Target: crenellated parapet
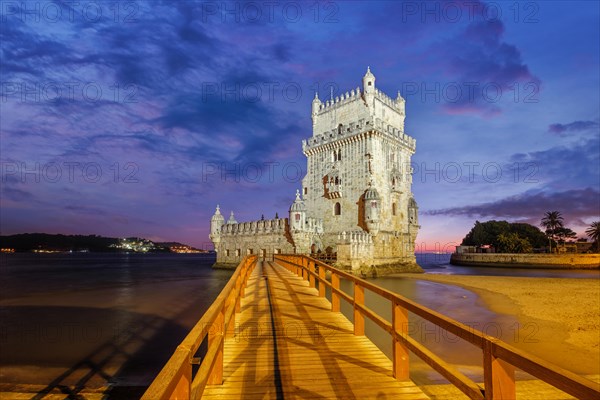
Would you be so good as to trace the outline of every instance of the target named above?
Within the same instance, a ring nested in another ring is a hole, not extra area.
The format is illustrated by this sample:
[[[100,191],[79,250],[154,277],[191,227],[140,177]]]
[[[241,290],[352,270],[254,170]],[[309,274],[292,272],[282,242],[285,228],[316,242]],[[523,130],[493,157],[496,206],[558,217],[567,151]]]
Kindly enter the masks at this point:
[[[382,103],[395,110],[402,115],[406,114],[405,113],[405,101],[399,93],[397,98],[393,99],[382,91],[378,89],[375,89],[374,97]]]
[[[225,236],[245,235],[268,234],[275,233],[284,234],[288,225],[288,218],[277,218],[275,219],[270,219],[228,224],[223,225],[221,229],[221,234]]]
[[[372,236],[370,233],[363,231],[350,231],[348,232],[344,231],[338,234],[338,243],[345,244],[373,244]]]
[[[354,89],[332,99],[328,100],[327,99],[324,103],[319,101],[319,105],[317,109],[317,115],[323,115],[332,111],[336,109],[344,106],[352,102],[359,101],[363,101],[361,94],[360,88],[358,87]]]
[[[323,227],[323,220],[319,218],[307,217],[306,220],[305,227],[304,231],[312,233],[321,234],[324,232]]]

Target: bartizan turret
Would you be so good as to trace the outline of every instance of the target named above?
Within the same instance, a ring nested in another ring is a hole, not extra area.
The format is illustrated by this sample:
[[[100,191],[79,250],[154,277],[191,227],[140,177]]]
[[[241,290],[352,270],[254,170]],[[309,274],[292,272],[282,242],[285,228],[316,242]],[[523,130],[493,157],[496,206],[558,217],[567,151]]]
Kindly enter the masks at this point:
[[[230,216],[227,222],[227,224],[229,224],[233,225],[238,223],[234,216],[234,212],[232,211],[231,210]]]
[[[306,206],[303,200],[301,199],[299,189],[296,192],[296,198],[294,202],[290,207],[289,212],[289,216],[290,226],[292,231],[301,231],[305,229],[306,219]]]
[[[380,207],[381,199],[378,192],[374,187],[370,186],[366,191],[364,195],[364,207],[365,223],[370,234],[374,236],[378,234],[379,230],[379,225]]]
[[[315,93],[315,96],[312,102],[312,109],[311,116],[313,124],[313,126],[316,124],[319,111],[322,105],[322,103],[318,97],[318,93]]]
[[[221,229],[225,222],[223,215],[220,213],[220,209],[219,205],[217,205],[215,213],[211,218],[210,229],[209,239],[213,242],[215,250],[218,249],[218,246],[221,240]]]
[[[362,80],[363,82],[363,86],[364,100],[368,107],[373,107],[376,90],[375,89],[375,76],[371,72],[369,66],[367,71]]]

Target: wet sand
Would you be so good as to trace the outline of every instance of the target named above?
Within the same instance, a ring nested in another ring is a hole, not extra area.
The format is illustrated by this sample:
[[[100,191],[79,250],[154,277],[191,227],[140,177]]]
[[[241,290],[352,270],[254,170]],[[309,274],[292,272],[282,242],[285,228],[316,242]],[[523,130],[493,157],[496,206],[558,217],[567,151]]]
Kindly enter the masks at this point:
[[[483,302],[491,311],[501,314],[517,316],[521,327],[509,343],[574,372],[587,375],[600,373],[600,279],[545,278],[419,274],[404,274],[397,277],[431,281],[459,286],[472,291],[479,295]]]

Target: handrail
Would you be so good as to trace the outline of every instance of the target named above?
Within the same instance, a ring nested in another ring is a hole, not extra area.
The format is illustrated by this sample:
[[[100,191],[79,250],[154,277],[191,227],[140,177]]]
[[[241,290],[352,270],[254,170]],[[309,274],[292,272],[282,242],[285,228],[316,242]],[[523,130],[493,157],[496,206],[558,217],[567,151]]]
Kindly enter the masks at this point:
[[[308,280],[311,287],[316,287],[318,282],[319,296],[325,297],[326,287],[331,288],[331,311],[340,312],[340,298],[346,301],[354,308],[354,335],[364,335],[364,317],[366,316],[390,335],[393,343],[393,376],[399,380],[409,380],[409,350],[415,354],[443,376],[471,399],[486,400],[504,400],[515,399],[516,395],[514,369],[518,368],[563,391],[579,399],[600,398],[600,385],[596,383],[510,345],[494,337],[488,335],[388,290],[308,256],[293,254],[274,255],[274,260],[292,272]],[[481,349],[483,353],[484,389],[408,335],[408,312],[415,314]],[[392,302],[392,322],[388,321],[364,305],[364,289],[366,289]],[[340,289],[340,277],[354,284],[354,295],[352,296]],[[331,281],[327,280],[325,271],[331,272]]]
[[[244,293],[248,278],[257,262],[257,255],[250,255],[243,258],[226,285],[212,304],[176,349],[174,353],[143,395],[141,400],[199,399],[204,389],[207,384],[222,384],[223,376],[223,360],[224,336],[234,333],[235,321],[235,314],[240,313],[240,300]],[[201,362],[196,361],[195,355],[201,344],[208,336],[208,348],[206,354]],[[192,364],[201,364],[196,374],[192,378]]]

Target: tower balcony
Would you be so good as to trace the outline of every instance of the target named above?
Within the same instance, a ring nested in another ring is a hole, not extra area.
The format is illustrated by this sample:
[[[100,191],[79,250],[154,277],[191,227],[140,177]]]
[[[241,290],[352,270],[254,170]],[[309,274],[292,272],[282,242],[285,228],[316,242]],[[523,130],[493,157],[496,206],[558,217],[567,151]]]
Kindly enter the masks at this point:
[[[340,184],[330,184],[327,191],[326,192],[326,197],[330,199],[342,198],[342,185]]]

